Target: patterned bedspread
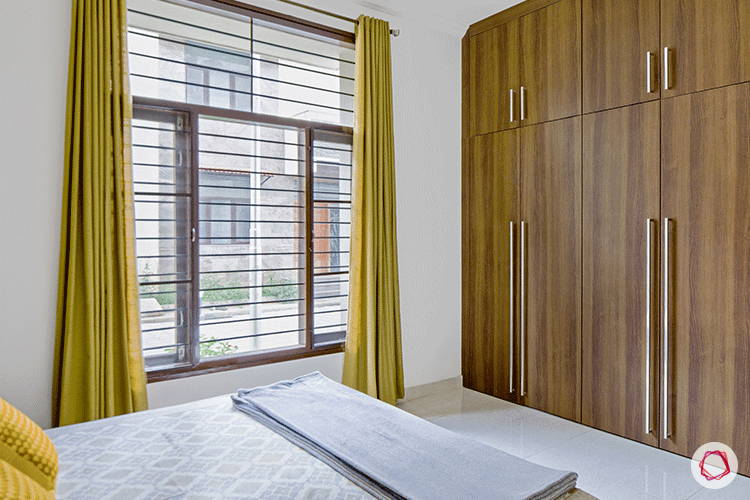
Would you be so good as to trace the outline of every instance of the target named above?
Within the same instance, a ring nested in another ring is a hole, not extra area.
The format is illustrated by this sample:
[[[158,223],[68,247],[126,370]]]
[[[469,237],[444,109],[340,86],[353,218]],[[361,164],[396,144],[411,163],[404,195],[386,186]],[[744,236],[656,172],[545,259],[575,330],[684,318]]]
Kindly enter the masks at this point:
[[[348,500],[373,499],[370,495],[322,462],[233,407],[229,395],[197,402],[60,428],[47,431],[58,451],[60,468],[57,483],[57,500],[143,500],[147,499],[214,500],[265,499]]]

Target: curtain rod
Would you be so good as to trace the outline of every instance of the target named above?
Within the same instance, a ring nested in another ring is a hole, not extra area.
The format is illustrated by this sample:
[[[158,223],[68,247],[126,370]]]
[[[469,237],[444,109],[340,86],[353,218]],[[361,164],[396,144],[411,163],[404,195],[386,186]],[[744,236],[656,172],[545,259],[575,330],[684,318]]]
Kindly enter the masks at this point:
[[[277,1],[295,6],[302,8],[324,15],[355,24],[359,23],[357,20],[328,11],[290,0],[277,0]],[[401,31],[397,29],[391,29],[389,33],[395,37],[398,37]]]

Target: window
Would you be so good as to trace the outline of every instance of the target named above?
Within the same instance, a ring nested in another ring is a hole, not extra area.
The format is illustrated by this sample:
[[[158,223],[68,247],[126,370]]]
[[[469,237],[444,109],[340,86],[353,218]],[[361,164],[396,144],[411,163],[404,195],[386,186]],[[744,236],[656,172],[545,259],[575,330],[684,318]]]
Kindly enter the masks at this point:
[[[351,197],[354,52],[352,44],[312,34],[289,24],[277,25],[269,21],[210,7],[156,0],[129,1],[128,48],[134,109],[132,125],[134,200],[143,352],[150,380],[199,371],[249,365],[341,350],[346,334]]]

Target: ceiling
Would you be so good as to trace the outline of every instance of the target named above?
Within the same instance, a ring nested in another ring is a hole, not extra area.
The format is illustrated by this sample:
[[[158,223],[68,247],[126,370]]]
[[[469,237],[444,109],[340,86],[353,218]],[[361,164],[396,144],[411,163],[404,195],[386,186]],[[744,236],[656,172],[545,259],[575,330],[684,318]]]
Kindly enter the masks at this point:
[[[362,13],[362,8],[381,14],[389,21],[392,29],[403,29],[414,22],[457,37],[463,37],[470,25],[489,16],[521,2],[521,0],[355,0],[292,0],[292,3],[301,3],[341,15],[355,18]],[[300,8],[290,4],[284,0],[242,0],[254,5],[300,17]],[[352,27],[350,23],[313,12],[304,12],[305,19],[342,29],[351,31]],[[399,25],[399,20],[409,21]]]
[[[493,1],[483,0],[347,0],[350,2],[388,15],[397,18],[416,20],[422,19],[438,30],[458,36],[463,36],[469,26],[474,23],[520,2],[522,0],[497,0]],[[394,28],[399,27],[392,22]]]

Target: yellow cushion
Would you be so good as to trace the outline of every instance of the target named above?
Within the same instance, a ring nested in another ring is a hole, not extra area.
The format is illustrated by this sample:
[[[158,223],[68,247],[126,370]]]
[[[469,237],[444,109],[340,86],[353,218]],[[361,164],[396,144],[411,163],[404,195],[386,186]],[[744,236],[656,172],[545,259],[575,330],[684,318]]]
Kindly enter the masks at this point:
[[[18,410],[0,398],[0,459],[48,491],[54,491],[58,467],[58,458],[53,443],[40,427]]]
[[[0,459],[0,497],[4,500],[54,500],[55,496],[53,491],[49,491],[43,488],[37,483],[24,474],[20,472],[5,461]]]

